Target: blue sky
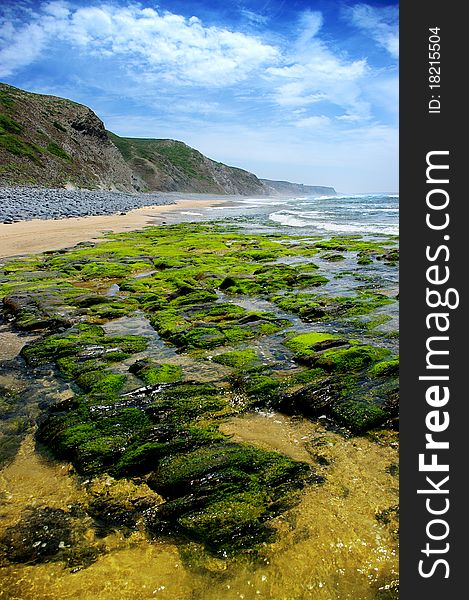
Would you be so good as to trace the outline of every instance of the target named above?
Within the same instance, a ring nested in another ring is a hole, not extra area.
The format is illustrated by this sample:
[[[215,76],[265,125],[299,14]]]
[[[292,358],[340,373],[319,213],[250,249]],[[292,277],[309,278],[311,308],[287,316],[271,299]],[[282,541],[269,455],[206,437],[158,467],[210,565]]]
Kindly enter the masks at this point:
[[[398,190],[398,3],[386,1],[244,0],[213,1],[171,0],[134,2],[130,0],[53,0],[49,1],[3,0],[0,6],[0,80],[31,91],[66,97],[88,105],[102,118],[109,130],[124,136],[180,139],[218,161],[248,169],[262,177],[331,186],[342,192],[393,191]]]

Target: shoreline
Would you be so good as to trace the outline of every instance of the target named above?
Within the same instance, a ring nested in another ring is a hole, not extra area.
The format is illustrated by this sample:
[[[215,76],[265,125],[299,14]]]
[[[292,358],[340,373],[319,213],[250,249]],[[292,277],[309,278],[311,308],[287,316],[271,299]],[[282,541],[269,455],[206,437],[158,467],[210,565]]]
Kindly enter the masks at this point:
[[[38,253],[50,250],[59,250],[71,247],[81,242],[91,242],[101,240],[104,234],[110,232],[119,233],[141,229],[147,226],[175,222],[172,213],[181,213],[181,211],[206,207],[226,202],[227,198],[219,197],[201,199],[187,198],[176,199],[174,204],[156,205],[133,209],[124,215],[119,214],[81,217],[72,217],[60,219],[37,219],[6,224],[0,224],[0,259]]]

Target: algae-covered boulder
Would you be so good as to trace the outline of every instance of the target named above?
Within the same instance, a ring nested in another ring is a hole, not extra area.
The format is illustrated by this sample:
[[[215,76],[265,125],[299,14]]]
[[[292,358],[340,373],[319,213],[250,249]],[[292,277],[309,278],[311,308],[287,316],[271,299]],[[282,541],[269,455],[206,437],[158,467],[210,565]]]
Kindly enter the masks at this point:
[[[131,481],[124,479],[117,480],[107,475],[93,479],[86,487],[88,501],[87,510],[89,514],[107,523],[117,525],[133,526],[142,518],[142,514],[147,510],[156,507],[164,502],[163,498],[150,489],[146,484],[142,483],[137,484]]]
[[[390,355],[390,351],[384,348],[379,348],[369,345],[355,345],[350,347],[327,350],[313,357],[313,364],[328,371],[337,371],[344,372],[361,369],[371,364],[382,360]]]
[[[162,337],[184,351],[196,349],[212,349],[229,344],[236,344],[265,335],[272,335],[290,324],[287,320],[279,318],[271,312],[250,311],[238,306],[226,302],[213,305],[200,305],[183,311],[172,309],[159,311],[151,317],[151,323]]]
[[[5,313],[12,316],[15,324],[18,329],[29,331],[44,330],[49,330],[53,331],[62,328],[71,326],[76,319],[76,311],[72,308],[64,303],[59,293],[49,290],[44,291],[30,292],[28,291],[11,293],[3,298],[3,305]]]
[[[159,363],[151,359],[141,359],[132,365],[129,370],[143,380],[146,384],[150,385],[176,382],[182,379],[183,375],[183,369],[178,365]]]
[[[232,367],[236,369],[245,371],[253,369],[261,365],[262,364],[258,356],[254,350],[250,348],[247,348],[243,350],[236,350],[218,354],[212,357],[211,360],[220,364]]]
[[[154,533],[165,532],[203,543],[210,551],[232,553],[242,548],[251,548],[272,537],[267,521],[286,508],[294,499],[293,493],[309,481],[313,481],[311,467],[274,452],[269,452],[247,445],[230,442],[226,435],[219,432],[216,424],[219,417],[233,412],[225,392],[216,385],[185,382],[153,385],[122,396],[115,395],[104,403],[94,393],[52,406],[37,431],[37,439],[48,446],[57,456],[71,461],[78,472],[97,478],[88,486],[90,513],[106,522],[131,525],[141,521]],[[151,490],[123,479],[132,476],[144,476]]]
[[[277,408],[291,414],[300,414],[311,417],[326,416],[355,433],[361,433],[375,427],[384,425],[397,427],[398,409],[398,380],[397,375],[398,359],[383,360],[390,356],[390,351],[386,348],[342,342],[339,346],[319,351],[318,346],[325,343],[334,343],[334,339],[322,338],[323,334],[312,333],[298,336],[287,342],[297,354],[298,360],[315,366],[294,376],[289,383],[290,388],[277,395],[274,404]]]
[[[209,548],[218,552],[231,553],[237,549],[252,547],[272,537],[272,532],[268,525],[268,519],[285,509],[293,500],[292,491],[300,488],[312,473],[309,465],[294,461],[278,453],[265,451],[243,444],[236,444],[224,442],[200,448],[189,454],[169,457],[162,461],[158,469],[149,480],[150,486],[169,498],[150,518],[149,527],[157,531],[173,530],[191,539],[202,542]]]
[[[312,272],[317,267],[311,263],[307,265],[309,272],[293,266],[276,264],[278,265],[266,265],[258,268],[252,272],[239,275],[234,273],[227,275],[219,285],[219,289],[230,294],[241,294],[246,295],[265,294],[300,287],[312,287],[324,285],[328,280],[322,275]]]
[[[87,392],[91,392],[102,397],[113,397],[121,390],[127,379],[127,375],[110,372],[109,366],[144,350],[148,344],[148,340],[144,337],[135,335],[115,336],[105,335],[104,329],[97,325],[79,324],[63,333],[49,336],[27,345],[20,352],[30,366],[54,363],[63,377],[74,380],[77,385]]]
[[[340,339],[337,335],[321,332],[313,332],[309,333],[301,334],[288,339],[284,344],[293,351],[297,360],[305,362],[311,362],[316,355],[317,352],[326,348],[329,348],[346,344],[346,340]]]

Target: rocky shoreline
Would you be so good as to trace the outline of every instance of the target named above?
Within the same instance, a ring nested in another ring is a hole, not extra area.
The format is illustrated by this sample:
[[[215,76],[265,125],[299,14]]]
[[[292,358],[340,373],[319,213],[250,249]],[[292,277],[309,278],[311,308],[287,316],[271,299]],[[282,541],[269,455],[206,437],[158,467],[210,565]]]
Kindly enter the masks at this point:
[[[72,190],[56,188],[21,187],[0,187],[0,223],[9,224],[16,222],[35,219],[58,219],[89,216],[108,215],[126,213],[131,210],[144,207],[175,204],[176,196],[166,193],[132,193],[98,190]]]
[[[347,521],[366,511],[368,541],[357,552],[355,564],[370,566],[353,572],[349,584],[365,600],[378,597],[376,591],[386,584],[395,598],[398,394],[397,315],[396,278],[398,255],[397,240],[386,236],[373,240],[350,235],[333,238],[247,233],[233,224],[182,223],[107,236],[107,242],[81,244],[71,249],[5,261],[0,287],[5,325],[29,338],[15,366],[28,372],[34,403],[25,404],[14,390],[0,384],[0,396],[8,445],[0,461],[11,465],[26,435],[34,433],[38,451],[71,465],[83,495],[82,502],[59,509],[49,502],[33,510],[29,506],[0,535],[0,568],[11,569],[14,565],[62,562],[74,571],[92,569],[105,555],[100,545],[75,543],[113,531],[139,533],[151,542],[169,540],[178,547],[181,564],[190,573],[223,571],[229,577],[245,564],[254,572],[271,561],[282,536],[282,522],[291,524],[292,545],[301,544],[308,557],[322,541],[333,564],[343,544],[331,550],[329,538],[295,527],[294,509],[310,497],[313,528],[328,518],[330,502],[341,502]],[[236,423],[274,412],[317,428],[298,436],[299,456],[235,434]],[[341,446],[349,452],[387,454],[386,463],[377,463],[375,473],[359,469],[346,484],[336,479]],[[354,497],[362,489],[376,497],[368,508]],[[83,537],[84,522],[91,533]],[[60,394],[51,396],[55,384]]]

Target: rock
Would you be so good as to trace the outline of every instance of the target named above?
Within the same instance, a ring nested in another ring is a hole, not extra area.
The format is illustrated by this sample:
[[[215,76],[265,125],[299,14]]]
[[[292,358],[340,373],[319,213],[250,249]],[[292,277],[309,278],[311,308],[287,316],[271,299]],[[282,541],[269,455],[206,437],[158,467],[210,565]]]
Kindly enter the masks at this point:
[[[7,528],[0,539],[0,554],[3,564],[12,563],[18,563],[35,564],[52,561],[66,561],[70,566],[75,565],[87,566],[97,558],[99,551],[97,547],[91,548],[85,536],[86,529],[91,526],[91,521],[83,511],[68,512],[58,508],[44,507],[46,508],[30,508],[24,512],[20,521],[16,524]]]
[[[38,330],[56,330],[62,327],[68,327],[72,325],[75,319],[74,315],[75,313],[74,309],[64,305],[60,296],[56,295],[52,292],[16,292],[4,297],[3,304],[5,312],[13,316],[16,327],[27,331]]]
[[[150,509],[154,509],[165,502],[163,498],[143,483],[137,484],[125,479],[117,480],[107,475],[100,478],[93,479],[86,487],[88,499],[87,511],[94,517],[103,521],[107,524],[133,526],[141,519],[144,512]]]

